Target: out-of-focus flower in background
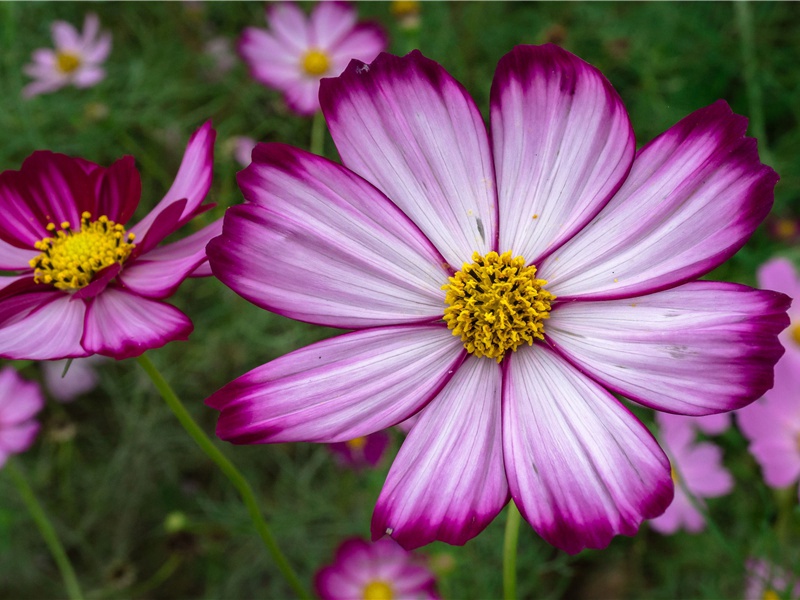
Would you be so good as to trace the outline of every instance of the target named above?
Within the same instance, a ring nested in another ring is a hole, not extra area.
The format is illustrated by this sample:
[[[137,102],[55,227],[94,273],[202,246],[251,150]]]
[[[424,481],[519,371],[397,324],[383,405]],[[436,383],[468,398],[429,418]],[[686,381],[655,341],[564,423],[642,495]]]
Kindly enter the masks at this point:
[[[751,558],[746,561],[746,574],[744,600],[800,600],[800,580],[788,573],[782,568],[762,559]]]
[[[387,538],[370,543],[359,538],[345,540],[337,549],[334,563],[321,569],[315,576],[315,587],[318,595],[324,600],[343,600],[364,599],[368,600],[403,599],[432,599],[439,598],[435,585],[435,578],[420,556],[405,550],[392,540]]]
[[[376,467],[379,463],[389,445],[390,437],[387,431],[380,431],[369,435],[358,437],[348,441],[328,444],[329,449],[342,465],[353,469],[372,468]]]
[[[390,4],[390,11],[397,21],[401,29],[412,30],[418,29],[421,23],[421,2],[417,0],[393,0]]]
[[[175,181],[161,202],[143,219],[127,231],[125,225],[135,212],[141,196],[141,182],[132,156],[126,156],[106,168],[82,159],[44,151],[36,152],[23,162],[21,170],[0,173],[0,269],[18,274],[0,277],[0,356],[12,359],[51,360],[100,354],[119,359],[137,356],[174,340],[187,338],[193,326],[186,314],[161,300],[170,296],[187,277],[206,261],[205,244],[222,230],[220,220],[183,239],[158,247],[161,241],[213,205],[201,206],[211,184],[215,133],[209,121],[191,136]]]
[[[70,402],[94,389],[100,380],[95,366],[104,359],[98,356],[93,356],[85,358],[72,359],[66,372],[64,372],[70,359],[54,361],[43,361],[41,366],[45,388],[51,397],[60,402]]]
[[[386,36],[379,26],[369,23],[357,23],[356,11],[348,4],[341,2],[319,2],[308,18],[294,3],[282,2],[268,6],[266,18],[270,30],[249,27],[244,30],[238,44],[239,53],[248,66],[252,77],[262,84],[282,91],[289,108],[301,115],[311,115],[321,109],[318,98],[319,84],[321,78],[335,76],[342,72],[352,58],[367,62],[371,61],[388,46]]]
[[[251,158],[252,152],[257,142],[253,138],[246,136],[236,136],[230,140],[231,142],[233,155],[236,161],[243,167],[247,167],[251,162]]]
[[[100,65],[105,61],[111,50],[111,33],[99,31],[100,24],[97,15],[91,13],[86,15],[82,33],[78,32],[71,24],[63,21],[55,21],[51,28],[55,49],[43,48],[35,50],[32,56],[33,62],[24,67],[24,72],[35,80],[23,88],[23,96],[30,98],[36,95],[52,92],[71,84],[79,88],[87,88],[95,85],[105,77],[105,71]]]
[[[786,258],[774,258],[763,264],[757,271],[757,276],[759,287],[784,293],[795,301],[788,311],[791,322],[790,326],[780,334],[779,339],[786,350],[786,354],[783,360],[788,360],[791,354],[800,360],[800,278],[794,264]]]
[[[36,383],[23,379],[12,366],[6,366],[0,372],[0,468],[4,465],[10,455],[24,452],[33,444],[40,427],[39,423],[34,418],[44,405],[44,399],[40,389]]]
[[[691,533],[696,533],[704,529],[705,523],[703,515],[693,504],[687,492],[692,495],[697,502],[702,504],[704,498],[717,497],[730,493],[734,484],[732,476],[722,464],[722,450],[711,442],[696,442],[697,418],[665,413],[656,413],[656,420],[660,427],[660,434],[658,438],[671,461],[673,480],[675,484],[675,495],[673,501],[662,515],[650,521],[651,527],[662,534],[672,534],[682,528]]]

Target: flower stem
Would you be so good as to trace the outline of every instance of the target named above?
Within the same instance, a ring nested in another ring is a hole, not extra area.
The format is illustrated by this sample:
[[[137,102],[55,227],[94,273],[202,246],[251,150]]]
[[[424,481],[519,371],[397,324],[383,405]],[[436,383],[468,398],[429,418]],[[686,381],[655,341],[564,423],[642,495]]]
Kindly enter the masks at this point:
[[[67,592],[67,596],[72,600],[82,600],[83,596],[74,570],[54,528],[36,497],[32,488],[23,474],[16,466],[13,460],[9,460],[5,467],[16,485],[21,496],[31,516],[35,522],[59,569]]]
[[[205,453],[220,469],[228,478],[240,494],[256,529],[264,544],[281,572],[298,597],[305,599],[309,597],[298,577],[279,548],[262,514],[252,488],[240,472],[211,441],[190,415],[170,386],[147,356],[143,354],[136,359],[151,379],[163,398],[184,428]]]
[[[313,117],[311,129],[310,152],[323,157],[324,152],[325,132],[325,120],[322,111],[318,110]]]
[[[515,600],[517,596],[516,584],[517,582],[517,572],[516,568],[517,560],[517,553],[519,530],[521,519],[520,513],[513,500],[511,500],[508,505],[503,554],[503,600]]]

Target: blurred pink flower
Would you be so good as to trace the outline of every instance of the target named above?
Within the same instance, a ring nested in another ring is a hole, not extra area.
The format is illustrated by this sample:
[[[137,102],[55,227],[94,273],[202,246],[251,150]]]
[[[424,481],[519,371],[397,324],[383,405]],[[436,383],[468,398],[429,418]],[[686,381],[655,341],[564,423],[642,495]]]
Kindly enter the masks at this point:
[[[788,311],[791,322],[790,326],[779,335],[779,340],[787,350],[783,360],[787,360],[790,355],[800,358],[800,278],[796,269],[792,262],[784,258],[776,258],[768,261],[759,268],[757,274],[759,288],[782,292],[791,298],[798,299]]]
[[[780,488],[794,484],[800,477],[800,401],[800,355],[787,353],[775,366],[775,383],[773,388],[767,391],[761,399],[743,409],[737,410],[737,420],[740,428],[750,443],[749,450],[763,470],[765,481],[769,487]]]
[[[673,501],[662,515],[650,521],[652,528],[663,534],[672,534],[682,528],[691,533],[700,532],[705,526],[704,516],[695,507],[686,492],[687,489],[700,504],[703,498],[723,496],[733,490],[733,480],[730,474],[722,465],[722,450],[710,442],[696,442],[696,430],[699,418],[660,413],[656,413],[656,420],[660,427],[661,434],[659,439],[671,462],[675,493]]]
[[[257,142],[253,138],[245,136],[238,136],[233,139],[233,151],[234,157],[243,167],[247,167],[251,162],[251,154]]]
[[[43,48],[35,50],[32,56],[33,62],[24,67],[24,72],[35,80],[23,88],[23,96],[28,98],[40,94],[51,92],[71,84],[79,88],[86,88],[95,85],[105,77],[105,71],[100,65],[105,61],[111,49],[111,33],[105,32],[99,35],[99,20],[96,14],[90,13],[85,18],[82,35],[69,23],[62,21],[55,21],[51,27],[55,49]]]
[[[65,375],[64,371],[69,359],[54,361],[46,361],[42,363],[42,369],[44,384],[50,396],[60,402],[69,402],[97,387],[99,378],[95,365],[104,360],[97,355],[85,358],[73,359]]]
[[[321,569],[315,577],[315,589],[322,600],[387,599],[397,600],[439,598],[435,588],[435,576],[424,564],[421,558],[405,550],[394,541],[386,537],[371,544],[357,537],[344,541],[337,550],[334,564]]]
[[[243,32],[238,45],[239,54],[248,65],[251,76],[262,84],[282,91],[291,110],[301,115],[311,115],[320,109],[318,95],[320,79],[340,74],[353,58],[369,63],[388,45],[385,35],[377,25],[356,22],[356,12],[350,5],[342,2],[319,2],[308,19],[299,7],[292,3],[281,2],[268,6],[266,18],[270,30],[249,27]]]
[[[765,560],[751,558],[746,561],[747,580],[745,586],[744,600],[800,600],[800,580],[787,575],[786,571]]]
[[[44,401],[40,388],[36,383],[23,379],[13,367],[7,366],[0,370],[0,468],[4,465],[10,455],[24,452],[32,445],[39,430],[39,424],[33,417],[43,408]]]
[[[731,417],[731,413],[720,413],[697,417],[689,417],[668,413],[656,413],[656,418],[661,431],[671,427],[684,427],[688,425],[707,435],[720,435],[729,429],[732,421]]]
[[[205,245],[222,230],[220,220],[176,242],[158,246],[168,236],[213,205],[201,205],[211,184],[215,133],[209,121],[191,137],[173,185],[154,209],[135,225],[125,230],[140,201],[141,183],[132,156],[126,156],[106,168],[83,159],[45,151],[34,152],[18,170],[0,173],[0,270],[18,273],[0,276],[0,358],[44,360],[85,357],[97,353],[119,359],[133,357],[174,340],[186,339],[192,330],[192,323],[182,311],[162,301],[173,293],[186,277],[203,273],[196,269],[206,262]]]
[[[384,430],[366,436],[358,437],[348,441],[328,444],[328,448],[337,458],[342,465],[353,469],[372,468],[377,466],[389,445],[390,439],[388,432]]]

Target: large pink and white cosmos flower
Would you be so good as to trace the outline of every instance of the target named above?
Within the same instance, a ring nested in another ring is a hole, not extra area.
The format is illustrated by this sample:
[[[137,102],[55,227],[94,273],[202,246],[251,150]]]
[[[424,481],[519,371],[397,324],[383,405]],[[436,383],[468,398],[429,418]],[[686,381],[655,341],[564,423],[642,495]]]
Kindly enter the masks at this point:
[[[17,273],[0,277],[0,358],[49,360],[101,354],[119,359],[136,356],[174,340],[186,339],[193,328],[188,316],[162,300],[172,294],[189,274],[201,275],[206,261],[205,244],[221,231],[221,219],[185,238],[159,247],[159,242],[213,205],[200,206],[211,185],[215,133],[209,122],[192,135],[173,185],[154,209],[138,223],[126,230],[126,224],[136,211],[141,193],[141,181],[132,156],[126,156],[106,168],[82,159],[39,150],[25,160],[20,170],[0,173],[0,270]]]
[[[605,547],[615,534],[633,535],[642,521],[662,514],[674,496],[669,461],[651,434],[612,393],[663,411],[701,416],[746,406],[773,385],[773,366],[783,352],[776,335],[787,326],[788,297],[731,283],[693,281],[734,255],[769,211],[777,175],[759,162],[755,140],[745,137],[746,121],[721,101],[692,114],[636,152],[630,120],[617,93],[597,69],[555,45],[517,47],[499,61],[491,92],[491,137],[471,96],[439,65],[415,51],[403,58],[382,54],[369,66],[354,60],[340,77],[322,81],[321,105],[344,166],[281,144],[259,144],[238,180],[248,203],[227,210],[222,234],[208,248],[212,272],[239,294],[262,307],[305,322],[356,330],[296,351],[249,372],[212,395],[206,403],[219,410],[218,436],[237,443],[338,442],[366,435],[419,415],[392,465],[372,519],[373,538],[389,534],[408,549],[438,540],[460,545],[479,533],[512,498],[533,528],[549,542],[569,552]]]
[[[79,88],[87,88],[95,85],[105,77],[105,70],[100,66],[107,58],[111,49],[111,34],[107,32],[100,33],[98,16],[91,13],[86,15],[82,33],[78,32],[71,24],[63,21],[55,21],[51,27],[55,49],[41,48],[33,52],[33,62],[24,67],[24,72],[35,80],[23,88],[23,96],[28,97],[52,92],[71,84]]]
[[[320,109],[318,95],[321,78],[340,74],[351,60],[372,61],[387,45],[386,37],[379,26],[367,23],[358,23],[355,9],[345,2],[322,1],[318,3],[308,18],[294,2],[278,2],[267,7],[266,19],[270,30],[251,27],[245,29],[238,43],[239,53],[248,66],[251,76],[259,82],[282,92],[290,109],[302,115],[312,115]]]

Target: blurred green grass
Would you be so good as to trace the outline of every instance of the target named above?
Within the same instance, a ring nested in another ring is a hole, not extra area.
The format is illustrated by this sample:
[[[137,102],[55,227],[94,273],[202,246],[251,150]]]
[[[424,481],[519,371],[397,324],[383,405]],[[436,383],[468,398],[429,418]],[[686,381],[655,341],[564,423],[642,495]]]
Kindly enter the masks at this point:
[[[252,82],[240,61],[230,72],[221,73],[203,48],[217,36],[232,42],[246,25],[264,26],[262,3],[0,3],[0,169],[16,169],[33,150],[48,148],[107,164],[125,154],[135,155],[144,182],[139,218],[160,199],[171,183],[190,133],[210,117],[218,131],[214,183],[209,199],[220,205],[201,222],[221,216],[225,207],[241,202],[230,140],[236,134],[307,147],[311,123],[287,112],[278,93]],[[65,543],[89,598],[283,598],[291,594],[266,555],[234,490],[185,435],[133,360],[103,365],[101,388],[69,405],[47,404],[41,440],[21,460]],[[498,59],[516,44],[554,41],[599,67],[616,87],[629,110],[640,145],[692,111],[724,97],[738,114],[755,114],[747,90],[760,86],[766,136],[758,146],[782,178],[776,189],[775,216],[800,217],[800,114],[800,24],[794,4],[763,2],[748,5],[757,67],[753,81],[745,79],[742,35],[731,3],[631,3],[425,2],[417,45],[467,86],[486,117],[490,83]],[[737,431],[730,431],[720,440],[738,485],[733,495],[708,502],[721,534],[660,536],[644,527],[636,538],[617,538],[607,550],[570,557],[549,547],[524,524],[520,536],[519,591],[524,598],[726,598],[742,596],[744,558],[759,553],[778,559],[782,550],[774,532],[775,502]],[[368,535],[370,514],[390,461],[377,471],[358,474],[337,469],[324,447],[303,444],[251,447],[223,446],[255,486],[281,546],[306,581],[331,558],[335,547],[347,535]],[[216,413],[202,406],[203,398],[228,381],[261,363],[333,333],[260,311],[212,279],[187,281],[173,300],[196,324],[191,340],[150,353],[205,430],[213,431]],[[34,49],[50,45],[49,25],[56,18],[80,26],[87,11],[94,11],[115,37],[106,80],[88,90],[69,88],[27,101],[18,93],[27,80],[20,70]],[[56,569],[9,482],[0,471],[0,598],[52,598],[64,596]],[[460,549],[437,543],[423,549],[445,570],[440,587],[447,598],[493,598],[501,592],[502,515],[482,534]],[[755,267],[775,253],[800,258],[798,250],[770,237],[762,227],[747,247],[713,276],[753,284]],[[392,52],[405,53],[414,42],[393,23],[387,2],[359,3],[361,15],[382,22],[392,34]],[[165,531],[164,518],[176,510],[186,516],[188,527],[178,534]],[[795,506],[791,525],[797,537],[800,517]],[[326,152],[333,159],[336,151],[328,138]],[[37,377],[35,365],[24,374]]]

